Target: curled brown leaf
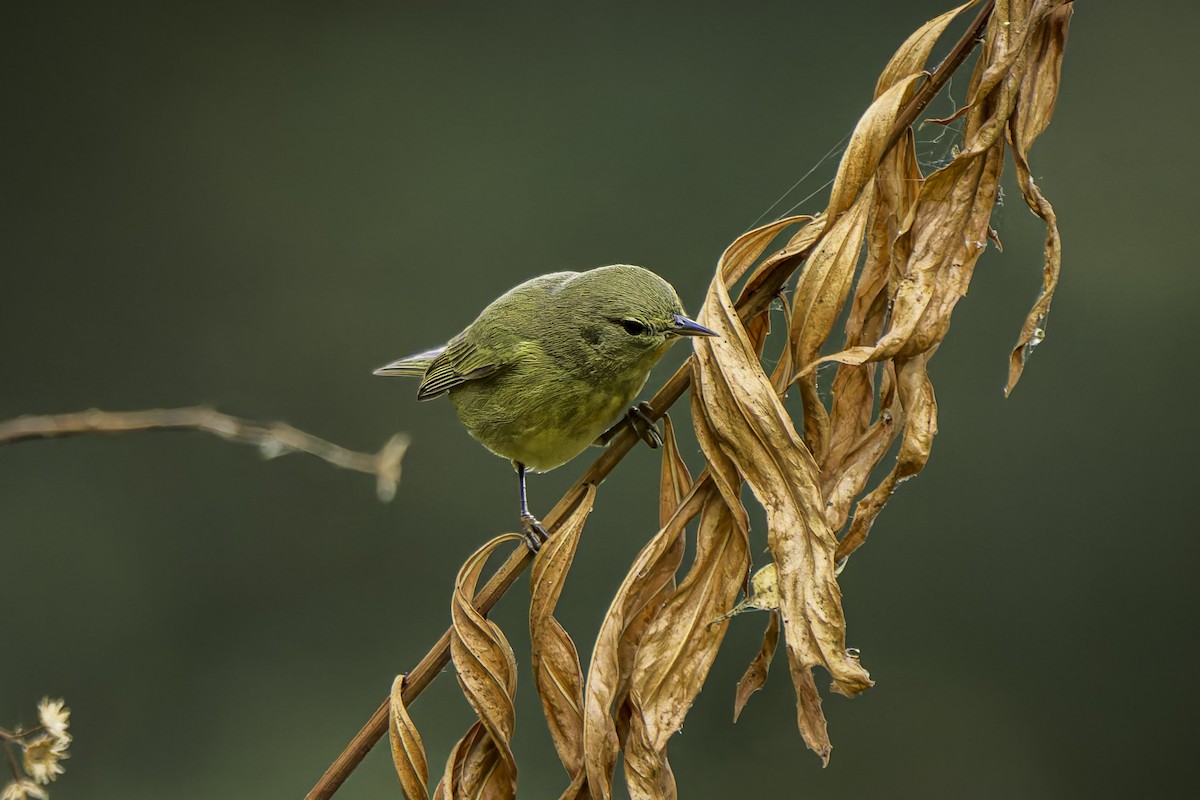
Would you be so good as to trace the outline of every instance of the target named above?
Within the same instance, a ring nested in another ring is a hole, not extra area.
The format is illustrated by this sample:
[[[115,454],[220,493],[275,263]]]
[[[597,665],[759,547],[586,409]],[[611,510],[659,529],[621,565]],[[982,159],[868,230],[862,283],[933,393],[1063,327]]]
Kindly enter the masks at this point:
[[[1047,229],[1042,290],[1026,318],[1010,356],[1009,374],[1005,389],[1006,396],[1011,393],[1022,373],[1027,358],[1045,337],[1045,325],[1061,269],[1061,241],[1053,208],[1033,180],[1028,161],[1028,152],[1036,138],[1044,131],[1052,116],[1059,89],[1062,62],[1073,4],[1064,4],[1055,8],[1047,15],[1045,23],[1034,30],[1029,49],[1036,54],[1019,87],[1015,115],[1009,125],[1009,139],[1012,144],[1018,184],[1027,204],[1045,223]]]
[[[680,729],[696,695],[700,692],[729,623],[726,619],[713,623],[714,618],[732,605],[742,586],[749,563],[747,532],[737,524],[723,497],[709,486],[698,529],[696,554],[688,574],[661,607],[641,637],[631,675],[629,696],[630,726],[625,745],[626,780],[633,797],[657,797],[656,792],[675,785],[666,763],[666,748],[670,736]]]
[[[709,483],[702,478],[693,485],[665,526],[642,548],[618,590],[602,622],[589,666],[585,688],[584,732],[584,760],[589,790],[597,800],[607,800],[611,795],[614,768],[621,746],[616,715],[616,705],[627,691],[638,640],[647,620],[652,619],[674,582],[674,576],[683,552],[683,536],[686,524],[698,514],[709,491],[702,487]]]
[[[534,680],[559,758],[573,779],[583,772],[583,674],[574,642],[553,614],[573,560],[584,523],[595,502],[595,486],[588,485],[581,500],[541,549],[532,566],[530,582],[531,592],[529,619]]]
[[[435,792],[435,799],[469,797],[484,800],[509,800],[516,797],[517,768],[510,744],[516,719],[513,702],[516,686],[516,662],[511,648],[501,630],[472,604],[480,574],[489,556],[501,545],[523,541],[519,534],[505,534],[494,538],[471,555],[463,565],[456,579],[451,609],[452,622],[451,655],[460,687],[479,717],[449,755],[443,776]]]
[[[404,676],[400,675],[394,679],[390,695],[389,736],[393,761],[402,789],[407,800],[428,800],[428,766],[422,739],[405,706],[402,695]]]
[[[832,226],[828,227],[812,251],[795,292],[790,322],[789,338],[793,361],[802,364],[811,363],[818,355],[822,344],[829,335],[844,303],[853,278],[874,194],[873,188],[868,188]],[[804,444],[817,461],[824,460],[828,452],[830,432],[828,413],[818,391],[815,372],[799,381],[803,411]]]
[[[659,505],[660,510],[659,519],[660,528],[665,526],[686,495],[693,482],[690,472],[679,451],[673,424],[669,415],[663,415],[663,438],[664,442],[660,482]]]
[[[826,525],[816,462],[801,440],[762,367],[729,298],[723,280],[713,280],[700,318],[720,336],[697,342],[694,386],[703,420],[697,427],[707,429],[711,435],[699,437],[708,459],[732,462],[767,511],[768,540],[778,571],[781,616],[793,679],[799,693],[801,731],[811,748],[825,758],[829,748],[823,725],[812,724],[820,712],[819,701],[814,708],[809,688],[812,667],[823,666],[833,677],[835,690],[852,695],[872,685],[868,674],[846,650],[844,624],[833,556],[837,541]]]
[[[950,10],[928,21],[915,31],[897,50],[881,74],[876,86],[875,96],[878,97],[898,83],[905,80],[911,75],[922,71],[933,48],[950,23],[963,11],[977,4],[977,0]]]
[[[843,212],[850,208],[865,189],[889,145],[888,137],[897,118],[917,81],[921,79],[923,73],[915,72],[898,78],[873,101],[856,125],[842,158],[831,192],[829,204],[825,214],[827,219],[836,222]]]
[[[751,695],[758,691],[765,685],[770,665],[777,647],[780,631],[779,614],[771,612],[769,616],[768,625],[759,651],[736,686],[733,720],[736,724]]]
[[[902,441],[895,465],[877,487],[859,501],[848,532],[839,543],[834,559],[840,562],[846,558],[864,542],[875,520],[900,483],[920,472],[929,458],[933,439],[937,431],[937,407],[932,385],[926,369],[929,354],[908,359],[897,360],[896,367],[899,371],[897,381],[898,416],[904,420]],[[838,497],[838,503],[845,502],[845,497]]]

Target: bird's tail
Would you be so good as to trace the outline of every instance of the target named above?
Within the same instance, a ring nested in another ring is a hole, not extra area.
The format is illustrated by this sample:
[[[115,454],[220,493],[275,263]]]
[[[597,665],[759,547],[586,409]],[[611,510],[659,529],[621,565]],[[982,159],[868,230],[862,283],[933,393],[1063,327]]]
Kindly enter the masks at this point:
[[[405,357],[374,370],[373,374],[379,376],[424,377],[432,361],[443,352],[444,347],[439,347],[431,350]]]

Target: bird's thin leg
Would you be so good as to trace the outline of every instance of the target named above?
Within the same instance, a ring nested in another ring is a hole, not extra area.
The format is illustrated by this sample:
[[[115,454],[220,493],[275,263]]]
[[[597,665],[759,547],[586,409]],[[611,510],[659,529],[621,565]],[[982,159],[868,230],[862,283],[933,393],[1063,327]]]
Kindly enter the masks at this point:
[[[629,409],[624,417],[597,438],[594,444],[598,446],[606,446],[625,425],[629,425],[640,439],[653,449],[662,446],[663,442],[656,423],[653,417],[653,411],[649,403],[641,402]]]
[[[549,535],[540,521],[528,511],[525,479],[526,469],[524,464],[514,461],[513,463],[518,475],[520,506],[520,518],[524,530],[525,542],[529,550],[536,555],[543,543],[548,539]]]

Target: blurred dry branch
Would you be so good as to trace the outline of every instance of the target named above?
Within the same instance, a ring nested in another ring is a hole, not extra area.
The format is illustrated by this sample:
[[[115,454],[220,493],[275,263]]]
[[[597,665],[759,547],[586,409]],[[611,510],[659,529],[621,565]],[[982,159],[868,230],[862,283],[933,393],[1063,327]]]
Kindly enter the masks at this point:
[[[551,615],[597,486],[637,440],[623,431],[543,521],[553,534],[535,567],[530,623],[537,685],[569,783],[562,798],[610,798],[616,765],[624,754],[625,782],[633,798],[674,798],[677,793],[666,751],[706,678],[750,573],[749,516],[741,500],[744,482],[765,510],[772,563],[743,607],[765,608],[770,617],[761,647],[736,690],[735,717],[765,680],[781,635],[796,696],[797,725],[807,745],[826,763],[832,750],[814,668],[828,672],[834,692],[852,696],[873,685],[855,650],[847,646],[838,576],[899,484],[924,469],[937,431],[937,406],[928,369],[987,242],[998,240],[988,225],[1006,152],[1011,152],[1023,198],[1047,226],[1042,293],[1027,316],[1010,359],[1008,392],[1018,380],[1027,356],[1041,340],[1062,257],[1053,210],[1032,179],[1027,153],[1053,112],[1072,4],[1063,0],[986,1],[944,61],[930,73],[924,68],[938,39],[971,2],[924,24],[900,46],[878,79],[874,99],[849,139],[824,213],[774,221],[738,237],[722,255],[699,318],[721,336],[695,341],[696,352],[650,402],[653,417],[660,418],[690,385],[692,419],[707,465],[694,480],[679,455],[668,419],[662,467],[659,529],[639,552],[604,616],[585,679],[572,640]],[[455,591],[453,627],[398,686],[308,796],[329,798],[393,720],[393,747],[402,784],[412,798],[427,790],[423,753],[407,708],[454,654],[456,671],[480,719],[452,755],[436,798],[453,786],[472,786],[489,799],[515,797],[515,767],[507,755],[511,688],[501,679],[512,656],[499,631],[481,620],[531,559],[520,547],[468,604],[483,557],[472,556]],[[961,143],[950,162],[926,176],[916,160],[912,125],[975,47],[981,45],[961,116]],[[469,663],[460,657],[465,641],[458,618],[468,613],[489,652]],[[768,309],[800,266],[799,280],[774,332]],[[771,372],[763,368],[762,355],[771,334],[783,337]],[[896,463],[884,478],[868,489],[874,469],[893,451]],[[695,535],[695,556],[681,579],[678,575],[688,535]],[[819,364],[834,364],[828,383],[818,384]],[[830,338],[844,317],[844,342],[834,346]],[[801,413],[784,401],[795,387]]]
[[[24,416],[0,422],[0,446],[26,440],[57,438],[93,433],[114,434],[158,430],[195,430],[210,433],[227,440],[257,446],[265,458],[274,458],[290,452],[303,452],[317,457],[335,466],[375,476],[378,497],[385,503],[393,498],[400,479],[402,460],[410,441],[405,434],[396,434],[375,454],[350,450],[283,423],[257,421],[231,416],[206,407],[187,407],[118,412],[96,410],[52,415]]]

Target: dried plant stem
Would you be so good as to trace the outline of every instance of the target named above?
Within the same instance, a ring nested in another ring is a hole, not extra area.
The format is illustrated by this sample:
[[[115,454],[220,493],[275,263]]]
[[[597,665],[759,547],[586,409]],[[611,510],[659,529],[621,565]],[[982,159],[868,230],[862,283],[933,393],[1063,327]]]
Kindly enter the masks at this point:
[[[880,155],[881,161],[933,99],[980,41],[994,8],[995,0],[987,0],[982,5],[976,17],[945,59],[917,89],[898,117],[888,139],[887,148]],[[387,730],[390,698],[386,698],[307,795],[307,800],[324,800],[331,797]],[[552,533],[578,501],[585,486],[599,484],[632,448],[637,440],[627,429],[613,440],[602,454],[542,521]],[[736,306],[740,319],[747,321],[765,312],[788,278],[806,260],[811,248],[806,248],[778,261],[750,290],[739,297]],[[451,631],[447,631],[404,679],[403,702],[409,706],[448,663]],[[513,584],[531,560],[527,548],[519,547],[484,586],[474,599],[475,607],[486,613]],[[692,362],[690,358],[665,384],[650,402],[652,418],[658,419],[681,397],[691,384]]]
[[[268,457],[294,451],[308,453],[338,467],[376,476],[378,494],[385,502],[393,497],[400,477],[401,461],[408,444],[408,438],[400,433],[394,436],[375,454],[350,450],[283,423],[257,421],[231,416],[206,407],[173,408],[122,412],[92,410],[64,414],[20,417],[0,422],[0,446],[27,440],[57,438],[93,433],[113,434],[157,430],[195,430],[207,432],[228,440],[257,446]]]

